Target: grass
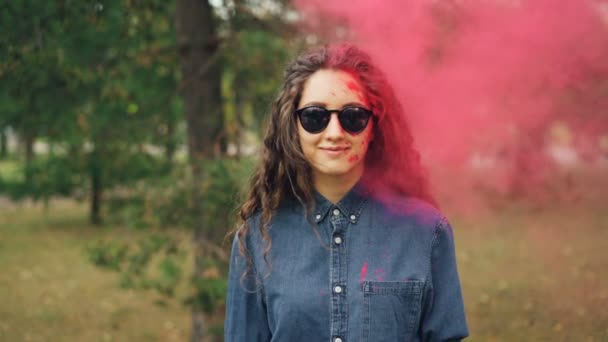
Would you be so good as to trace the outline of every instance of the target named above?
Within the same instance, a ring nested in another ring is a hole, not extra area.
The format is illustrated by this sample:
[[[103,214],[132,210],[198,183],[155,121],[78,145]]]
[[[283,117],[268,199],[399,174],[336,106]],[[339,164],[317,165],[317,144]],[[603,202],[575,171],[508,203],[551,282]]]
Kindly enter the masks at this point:
[[[461,227],[457,232],[458,258],[468,317],[473,341],[604,341],[608,339],[608,312],[604,309],[608,301],[608,256],[603,248],[608,238],[607,216],[601,223],[585,211],[574,211],[567,213],[556,211],[539,213],[519,212],[506,212],[484,222],[456,221],[456,226]]]
[[[0,211],[0,283],[0,340],[5,341],[184,341],[189,337],[189,310],[177,301],[170,301],[162,306],[155,304],[161,298],[150,292],[120,289],[118,285],[118,275],[112,272],[104,271],[90,264],[85,253],[85,245],[98,239],[134,239],[142,232],[92,227],[86,223],[86,205],[62,201],[54,202],[47,211],[39,206],[26,205]]]
[[[606,177],[601,174],[594,178],[580,178],[580,196],[567,196],[557,201],[533,206],[506,202],[493,208],[460,210],[462,202],[443,195],[444,210],[455,229],[458,261],[471,336],[469,341],[608,341],[608,247],[608,216],[605,191],[608,187]],[[96,228],[87,224],[86,205],[69,201],[54,201],[48,209],[32,205],[10,206],[0,211],[0,341],[183,341],[188,339],[190,320],[188,309],[175,301],[162,306],[154,304],[160,299],[154,293],[120,289],[117,274],[99,269],[89,263],[84,252],[86,244],[99,239],[135,239],[145,232],[113,228]],[[460,193],[471,192],[464,183]]]
[[[458,261],[471,337],[469,341],[608,341],[608,277],[608,214],[606,205],[608,198],[608,179],[603,172],[575,175],[575,187],[558,196],[536,203],[503,203],[489,210],[468,208],[468,216],[461,210],[454,210],[455,204],[446,210],[455,230]],[[474,208],[479,201],[464,199]]]

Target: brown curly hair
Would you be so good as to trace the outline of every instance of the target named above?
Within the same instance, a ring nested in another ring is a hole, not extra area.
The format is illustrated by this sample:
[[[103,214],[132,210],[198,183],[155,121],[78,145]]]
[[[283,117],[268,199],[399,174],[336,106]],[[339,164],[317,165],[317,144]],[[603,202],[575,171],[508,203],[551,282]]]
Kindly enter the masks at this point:
[[[298,56],[286,69],[283,85],[271,109],[269,120],[264,136],[262,150],[262,158],[253,176],[246,199],[239,208],[239,223],[233,232],[239,235],[239,251],[248,261],[249,267],[253,266],[251,256],[247,250],[244,238],[251,228],[247,221],[256,213],[260,213],[259,230],[265,245],[263,251],[264,259],[268,265],[267,255],[273,246],[268,229],[273,214],[284,200],[290,199],[299,201],[304,207],[308,219],[314,208],[314,192],[311,168],[304,155],[298,139],[297,119],[294,113],[299,102],[304,84],[311,75],[321,69],[331,69],[349,72],[361,83],[378,123],[373,126],[374,138],[370,143],[365,159],[365,168],[362,185],[372,194],[380,198],[382,194],[387,192],[416,197],[436,206],[436,202],[429,192],[426,174],[421,166],[419,154],[414,148],[412,135],[400,104],[382,72],[372,64],[370,56],[354,45],[345,43],[334,45],[324,46]]]

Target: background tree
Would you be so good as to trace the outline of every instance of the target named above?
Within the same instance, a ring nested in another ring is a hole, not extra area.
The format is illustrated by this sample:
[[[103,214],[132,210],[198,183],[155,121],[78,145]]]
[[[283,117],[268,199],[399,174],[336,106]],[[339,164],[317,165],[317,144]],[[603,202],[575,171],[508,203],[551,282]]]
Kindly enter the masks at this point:
[[[302,45],[288,18],[290,9],[285,1],[228,1],[212,5],[206,1],[151,1],[109,0],[74,3],[63,1],[36,3],[17,1],[1,5],[0,97],[5,108],[0,114],[0,131],[16,132],[24,149],[17,157],[23,176],[16,180],[0,180],[1,188],[15,199],[27,198],[49,200],[56,196],[88,197],[90,222],[131,227],[166,226],[192,229],[195,260],[192,282],[195,292],[185,301],[192,306],[192,341],[221,336],[221,320],[216,319],[223,308],[228,253],[222,245],[226,232],[232,227],[237,194],[251,167],[250,159],[240,147],[255,144],[261,121],[274,97],[283,68],[292,51]],[[152,288],[171,298],[183,272],[173,241],[166,236],[152,236],[132,246],[118,241],[97,244],[89,249],[89,256],[94,263],[120,271],[122,286]],[[161,255],[158,278],[146,274],[147,267],[157,259],[154,255]],[[180,149],[186,151],[187,163],[179,154]],[[34,146],[43,147],[37,156]]]
[[[3,129],[9,127],[18,134],[24,148],[24,176],[22,184],[14,188],[14,196],[48,197],[57,194],[68,195],[78,190],[90,193],[90,217],[92,222],[100,223],[102,219],[102,197],[105,189],[109,189],[158,172],[152,164],[155,159],[145,146],[162,145],[167,151],[167,158],[171,157],[175,148],[173,133],[178,116],[175,101],[176,73],[171,71],[177,55],[172,49],[174,37],[165,13],[172,5],[161,1],[141,3],[115,0],[102,3],[82,3],[68,4],[62,1],[34,4],[27,1],[12,2],[3,5],[2,39],[6,48],[2,50],[3,62],[0,67],[3,98],[7,104],[7,109],[1,113]],[[49,149],[49,153],[34,161],[34,144],[37,139]]]

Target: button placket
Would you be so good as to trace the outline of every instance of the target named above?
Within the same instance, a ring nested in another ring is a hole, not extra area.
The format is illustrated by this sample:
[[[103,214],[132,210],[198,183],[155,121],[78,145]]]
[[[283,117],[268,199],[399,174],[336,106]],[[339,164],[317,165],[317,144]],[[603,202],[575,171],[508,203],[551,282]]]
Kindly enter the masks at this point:
[[[342,211],[339,207],[334,207],[330,209],[331,223],[333,230],[332,243],[330,257],[330,283],[332,295],[331,298],[331,310],[332,314],[331,329],[332,336],[338,337],[344,342],[343,336],[347,333],[348,319],[347,287],[343,286],[347,283],[347,267],[348,267],[346,246],[344,243],[344,235],[349,222],[349,215]]]

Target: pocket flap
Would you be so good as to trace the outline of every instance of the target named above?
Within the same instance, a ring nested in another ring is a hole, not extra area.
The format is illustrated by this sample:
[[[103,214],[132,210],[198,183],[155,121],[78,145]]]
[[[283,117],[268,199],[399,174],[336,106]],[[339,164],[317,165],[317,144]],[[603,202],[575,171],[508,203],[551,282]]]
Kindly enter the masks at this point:
[[[365,294],[389,294],[406,293],[421,294],[423,286],[423,281],[417,280],[408,280],[406,281],[389,281],[385,282],[379,281],[364,281],[362,284],[362,289]]]

